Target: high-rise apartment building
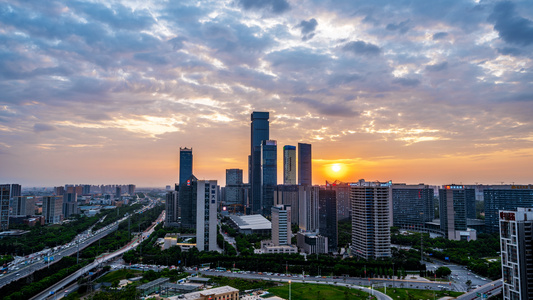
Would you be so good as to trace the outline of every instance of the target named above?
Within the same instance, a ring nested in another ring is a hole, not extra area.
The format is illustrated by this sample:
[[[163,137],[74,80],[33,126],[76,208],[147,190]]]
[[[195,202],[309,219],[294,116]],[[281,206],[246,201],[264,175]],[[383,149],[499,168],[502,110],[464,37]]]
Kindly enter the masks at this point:
[[[57,186],[59,187],[54,187],[54,195],[57,196],[63,196],[63,195],[65,192],[65,188],[62,186]]]
[[[78,214],[78,210],[77,195],[76,193],[65,193],[63,196],[63,201],[62,208],[63,218],[66,219],[70,217],[70,216],[74,214]]]
[[[298,203],[299,215],[298,223],[300,231],[315,231],[319,229],[319,186],[301,185],[299,187]]]
[[[83,185],[82,191],[82,195],[90,195],[91,193],[91,185]]]
[[[8,230],[9,226],[9,209],[10,205],[11,185],[9,184],[4,184],[0,185],[0,231],[3,231]]]
[[[351,250],[352,254],[364,259],[381,259],[391,257],[390,240],[390,226],[389,222],[390,218],[389,206],[391,194],[390,183],[374,182],[366,182],[360,179],[359,183],[353,185],[351,189],[352,217],[352,241]]]
[[[257,214],[262,213],[262,189],[261,180],[262,176],[261,171],[261,163],[262,159],[261,154],[261,149],[262,141],[269,140],[269,112],[253,112],[251,115],[251,150],[249,158],[249,167],[250,201],[252,213]]]
[[[298,143],[298,184],[303,185],[312,185],[312,155],[311,144],[302,143]]]
[[[483,191],[485,216],[485,231],[489,233],[498,232],[499,218],[499,210],[514,210],[520,207],[533,207],[533,185],[494,185],[485,187]]]
[[[116,186],[115,193],[115,197],[116,199],[120,199],[122,192],[122,190],[120,186]]]
[[[132,196],[135,194],[136,186],[133,184],[129,184],[128,187],[128,193],[131,197]]]
[[[274,192],[277,186],[277,144],[275,140],[263,140],[261,147],[261,214],[265,216],[270,215],[272,207],[274,203]]]
[[[179,179],[179,183],[180,185],[186,182],[190,177],[193,173],[193,159],[192,148],[185,148],[187,147],[181,148],[180,146],[180,164]]]
[[[44,196],[43,199],[42,213],[45,219],[45,224],[56,224],[60,223],[63,219],[62,211],[63,197],[61,196]]]
[[[218,195],[217,180],[200,180],[196,182],[196,213],[196,237],[197,249],[200,251],[217,251],[217,219]]]
[[[499,212],[499,221],[503,290],[503,300],[520,300],[533,299],[533,208],[521,208],[511,211],[507,210]]]
[[[425,230],[425,222],[431,222],[434,218],[434,190],[430,186],[422,184],[416,185],[396,184],[392,184],[392,216],[393,223],[392,225],[400,228],[412,230]]]
[[[284,179],[283,183],[286,185],[293,185],[297,184],[296,177],[296,146],[286,145],[283,148],[283,169]]]
[[[272,242],[274,246],[287,245],[291,244],[292,231],[291,226],[291,209],[290,205],[277,205],[271,207],[272,221]]]
[[[333,190],[320,189],[319,194],[319,231],[320,235],[324,236],[328,238],[328,252],[335,253],[337,252],[338,240],[338,232],[337,211],[337,207],[336,192]]]

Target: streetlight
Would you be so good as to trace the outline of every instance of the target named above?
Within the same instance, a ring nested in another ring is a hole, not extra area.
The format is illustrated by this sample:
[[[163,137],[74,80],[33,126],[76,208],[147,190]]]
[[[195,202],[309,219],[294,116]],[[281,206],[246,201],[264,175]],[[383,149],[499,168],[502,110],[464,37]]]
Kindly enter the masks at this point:
[[[289,280],[289,300],[291,300],[291,280]]]

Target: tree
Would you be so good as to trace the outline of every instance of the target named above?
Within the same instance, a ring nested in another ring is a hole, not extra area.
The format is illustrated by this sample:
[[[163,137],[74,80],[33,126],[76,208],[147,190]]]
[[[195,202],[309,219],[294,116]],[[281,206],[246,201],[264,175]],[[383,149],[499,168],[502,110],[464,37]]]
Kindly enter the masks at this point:
[[[451,274],[451,270],[447,267],[439,267],[436,271],[436,276],[440,278],[443,278],[450,275]]]

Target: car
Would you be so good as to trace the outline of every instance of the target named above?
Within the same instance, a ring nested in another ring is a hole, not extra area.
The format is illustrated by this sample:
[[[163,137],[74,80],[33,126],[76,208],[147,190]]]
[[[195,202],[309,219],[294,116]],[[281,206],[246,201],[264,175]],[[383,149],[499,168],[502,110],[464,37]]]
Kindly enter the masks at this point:
[[[64,291],[64,293],[68,293],[70,291],[68,289]]]

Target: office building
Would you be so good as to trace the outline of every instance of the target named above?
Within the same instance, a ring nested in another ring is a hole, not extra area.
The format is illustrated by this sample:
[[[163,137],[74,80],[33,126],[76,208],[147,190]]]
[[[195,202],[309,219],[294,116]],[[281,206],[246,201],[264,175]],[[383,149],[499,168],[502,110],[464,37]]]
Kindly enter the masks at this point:
[[[308,231],[301,231],[297,233],[297,245],[299,249],[308,254],[324,254],[328,253],[329,246],[328,245],[328,238],[321,235],[316,232]]]
[[[291,223],[291,209],[290,205],[276,205],[271,208],[272,212],[272,242],[274,246],[286,245],[290,245],[292,236]]]
[[[35,204],[36,200],[34,196],[18,196],[11,199],[11,213],[12,215],[21,216],[34,215],[35,213]]]
[[[337,204],[337,217],[339,221],[349,219],[351,215],[351,204],[350,199],[351,191],[351,187],[349,183],[344,183],[337,180],[331,183],[326,180],[326,189],[334,190],[336,194]]]
[[[184,183],[190,178],[193,173],[193,159],[192,148],[180,147],[180,160],[179,179],[179,183],[180,185]]]
[[[274,192],[277,186],[277,144],[275,140],[263,140],[261,146],[261,213],[266,216],[271,215],[271,208],[274,202]]]
[[[42,213],[45,219],[45,224],[56,224],[60,223],[63,219],[62,211],[63,203],[63,196],[44,196],[43,199]]]
[[[261,160],[262,162],[261,151],[262,141],[269,140],[269,112],[253,112],[251,115],[251,150],[249,158],[249,170],[250,198],[251,212],[254,214],[258,214],[263,213],[261,204],[262,200],[261,196],[262,192],[261,177],[262,179],[261,168]]]
[[[303,231],[315,231],[319,229],[319,223],[318,219],[319,211],[319,186],[300,185],[299,190],[298,201],[299,217],[298,221],[299,229]]]
[[[356,184],[352,185],[351,192],[352,214],[352,235],[351,254],[364,259],[381,259],[391,257],[390,242],[390,215],[389,206],[391,195],[390,183],[374,182],[367,182],[361,180]]]
[[[217,217],[218,197],[217,180],[198,180],[195,185],[197,198],[196,201],[196,239],[197,249],[200,251],[215,251],[218,249],[217,244]]]
[[[177,216],[181,219],[180,226],[182,227],[192,229],[196,229],[197,203],[198,179],[192,174],[184,183],[179,185],[178,194],[179,215]]]
[[[485,217],[485,231],[488,233],[498,232],[499,218],[499,210],[515,210],[519,207],[533,207],[533,185],[491,185],[493,186],[488,186],[483,189]]]
[[[439,191],[439,202],[440,224],[440,228],[447,239],[454,240],[475,240],[477,237],[475,230],[467,229],[467,203],[469,198],[473,198],[475,202],[475,194],[473,189],[468,189],[461,185],[446,185],[441,189]]]
[[[283,185],[293,185],[297,184],[296,177],[296,146],[287,145],[283,147],[283,170],[284,178]]]
[[[222,204],[231,213],[240,213],[244,212],[244,208],[246,192],[245,186],[243,183],[243,169],[226,169],[226,186],[224,190],[223,197],[224,200]]]
[[[299,185],[277,185],[274,195],[274,205],[279,205],[281,204],[286,205],[290,205],[292,213],[291,216],[291,224],[299,224],[299,208]]]
[[[8,230],[9,226],[9,209],[10,205],[11,185],[9,184],[1,184],[0,187],[0,231],[3,231]]]
[[[78,214],[78,210],[77,195],[76,193],[65,193],[63,196],[63,201],[62,208],[63,218],[66,219],[70,217],[70,216],[74,214]]]
[[[328,252],[335,253],[337,252],[338,240],[337,205],[336,194],[337,193],[333,190],[320,189],[319,192],[319,209],[318,214],[319,231],[320,235],[324,236],[328,238]]]
[[[392,226],[398,227],[403,229],[424,231],[426,229],[425,222],[432,222],[434,218],[434,190],[430,186],[422,184],[416,185],[396,184],[392,184],[392,220],[393,222]]]
[[[533,208],[519,208],[515,210],[504,210],[499,212],[500,243],[501,251],[502,276],[503,286],[503,300],[518,300],[533,299]]]
[[[311,144],[302,143],[298,143],[298,185],[312,185],[312,157]]]
[[[165,226],[170,226],[175,227],[179,225],[179,220],[178,216],[179,216],[178,193],[177,191],[167,191],[166,196],[165,206],[166,210],[165,221]]]

